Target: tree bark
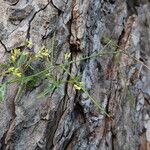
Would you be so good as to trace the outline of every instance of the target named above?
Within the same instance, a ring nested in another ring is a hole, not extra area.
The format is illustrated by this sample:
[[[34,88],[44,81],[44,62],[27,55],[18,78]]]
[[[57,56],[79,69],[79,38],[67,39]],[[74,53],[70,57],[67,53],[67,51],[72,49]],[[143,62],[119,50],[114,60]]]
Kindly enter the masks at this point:
[[[15,100],[16,94],[20,85],[16,83],[11,84],[7,89],[5,100],[0,103],[0,149],[3,150],[150,150],[150,48],[150,0],[144,0],[63,0],[0,0],[0,63],[7,62],[12,48],[24,48],[26,39],[33,41],[33,48],[28,51],[32,52],[37,52],[39,48],[43,45],[52,50],[53,40],[55,40],[53,55],[53,63],[60,64],[64,62],[64,54],[71,51],[71,61],[79,60],[82,57],[86,57],[101,52],[107,54],[77,62],[70,65],[69,71],[73,76],[81,75],[81,79],[87,92],[94,98],[97,103],[103,107],[109,116],[95,106],[90,98],[85,96],[83,92],[75,89],[71,84],[65,83],[59,88],[50,93],[47,97],[41,98],[37,96],[45,87],[44,81],[31,90],[25,91],[18,103]],[[69,75],[58,70],[55,73],[57,79],[65,80],[69,78]],[[106,39],[111,39],[111,44],[107,43]],[[0,76],[1,83],[5,80]],[[119,55],[113,55],[114,52],[121,54]]]

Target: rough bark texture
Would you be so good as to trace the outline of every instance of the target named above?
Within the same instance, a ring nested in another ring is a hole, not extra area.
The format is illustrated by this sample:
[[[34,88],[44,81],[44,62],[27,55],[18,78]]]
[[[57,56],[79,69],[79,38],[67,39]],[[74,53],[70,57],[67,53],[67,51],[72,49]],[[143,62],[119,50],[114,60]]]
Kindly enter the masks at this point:
[[[41,92],[44,88],[44,82],[31,91],[26,92],[18,103],[15,102],[15,97],[18,90],[17,83],[11,85],[7,90],[6,98],[0,105],[0,149],[3,150],[95,150],[150,150],[150,71],[143,63],[150,67],[150,0],[52,0],[0,0],[0,62],[6,61],[11,50],[16,47],[23,48],[26,39],[32,39],[34,47],[30,50],[36,52],[43,44],[50,49],[52,39],[55,32],[56,45],[54,53],[54,62],[58,64],[63,63],[63,56],[66,51],[72,51],[72,60],[79,59],[80,56],[87,56],[102,51],[108,51],[112,52],[120,49],[128,53],[129,56],[122,54],[119,58],[119,64],[113,55],[107,55],[90,59],[74,64],[70,65],[70,72],[75,75],[82,74],[82,80],[85,84],[85,88],[96,101],[103,106],[112,117],[110,118],[99,111],[89,98],[85,97],[82,92],[77,91],[69,84],[65,84],[44,98],[37,98],[37,94]],[[102,39],[108,37],[116,42],[120,48],[109,46],[104,50],[105,44]],[[58,79],[65,79],[69,78],[67,74],[60,72],[56,74]]]

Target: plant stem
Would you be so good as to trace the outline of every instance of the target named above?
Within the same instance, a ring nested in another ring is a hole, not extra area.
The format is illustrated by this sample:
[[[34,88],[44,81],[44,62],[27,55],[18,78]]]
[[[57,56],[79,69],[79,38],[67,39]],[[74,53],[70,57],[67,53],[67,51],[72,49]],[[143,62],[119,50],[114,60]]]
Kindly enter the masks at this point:
[[[82,90],[85,94],[86,95],[91,99],[95,106],[99,108],[107,117],[111,117],[110,116],[103,107],[99,105],[96,101],[86,90],[82,88]]]

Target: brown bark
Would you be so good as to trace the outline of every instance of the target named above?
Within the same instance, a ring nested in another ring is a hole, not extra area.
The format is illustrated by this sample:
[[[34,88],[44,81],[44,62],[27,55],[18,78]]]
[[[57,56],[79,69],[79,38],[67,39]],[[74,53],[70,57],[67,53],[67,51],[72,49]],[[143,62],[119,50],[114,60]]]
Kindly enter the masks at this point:
[[[29,50],[32,53],[37,52],[39,48],[43,45],[52,50],[53,40],[55,38],[55,44],[53,53],[54,57],[53,63],[60,64],[64,62],[64,54],[69,51],[72,53],[71,60],[73,61],[78,60],[81,56],[84,57],[101,52],[112,52],[112,54],[106,55],[100,56],[75,63],[70,65],[69,72],[75,76],[80,74],[86,90],[95,100],[98,104],[103,106],[110,117],[106,115],[95,106],[90,98],[86,97],[83,92],[75,89],[72,84],[64,83],[60,88],[53,91],[46,97],[40,98],[37,96],[45,87],[46,83],[43,81],[31,90],[24,89],[24,92],[19,102],[15,101],[18,89],[18,85],[13,83],[7,90],[5,100],[0,103],[0,149],[5,150],[80,150],[150,150],[150,49],[150,4],[149,0],[100,0],[31,0],[0,0],[0,62],[7,62],[11,50],[16,47],[23,49],[27,38],[33,41],[33,48]],[[69,75],[56,69],[54,73],[57,79],[64,80],[69,79]],[[111,39],[113,43],[118,43],[113,45],[103,41],[106,38]],[[1,84],[7,79],[0,77]],[[118,51],[119,55],[112,55]],[[36,71],[42,66],[38,65]]]

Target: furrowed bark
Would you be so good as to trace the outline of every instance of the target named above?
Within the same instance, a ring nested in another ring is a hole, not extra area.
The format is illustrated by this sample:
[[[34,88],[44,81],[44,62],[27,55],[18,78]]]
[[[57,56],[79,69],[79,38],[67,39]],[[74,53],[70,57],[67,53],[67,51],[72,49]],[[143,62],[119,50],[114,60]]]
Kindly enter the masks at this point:
[[[46,97],[39,98],[37,95],[42,92],[46,84],[44,81],[31,90],[24,89],[23,95],[18,103],[16,100],[16,94],[19,88],[17,84],[13,84],[7,87],[5,99],[0,105],[0,149],[5,150],[101,150],[150,150],[150,65],[150,4],[149,0],[115,0],[117,1],[109,0],[35,0],[0,0],[0,63],[7,62],[12,49],[17,47],[23,50],[26,39],[33,41],[33,48],[29,50],[32,53],[36,52],[44,45],[53,51],[53,63],[61,65],[64,61],[64,54],[71,51],[71,61],[79,60],[82,57],[86,57],[100,52],[108,54],[72,63],[67,71],[75,76],[80,74],[86,90],[96,102],[104,108],[110,117],[105,114],[94,105],[91,99],[82,92],[75,89],[72,84],[64,83],[59,89],[55,89]],[[64,80],[70,79],[69,74],[60,69],[56,69],[54,73],[57,79]],[[8,79],[0,77],[1,84]],[[105,39],[112,40],[110,45]],[[38,65],[36,70],[40,69],[40,65]],[[4,71],[0,68],[0,72]]]

